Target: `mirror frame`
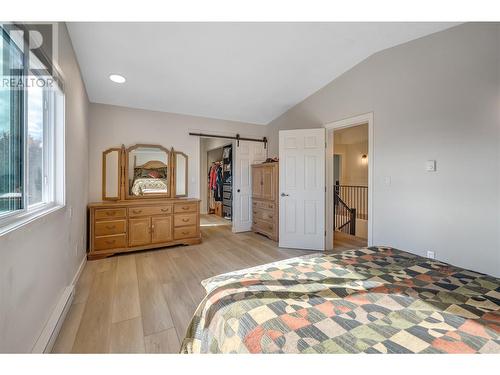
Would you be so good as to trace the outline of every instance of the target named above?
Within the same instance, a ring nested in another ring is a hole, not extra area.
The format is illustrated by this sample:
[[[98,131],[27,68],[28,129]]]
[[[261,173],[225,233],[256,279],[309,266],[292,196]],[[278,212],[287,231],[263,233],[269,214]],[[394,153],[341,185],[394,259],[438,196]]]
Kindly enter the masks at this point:
[[[179,151],[175,151],[172,147],[173,163],[172,162],[173,166],[174,177],[172,180],[172,185],[175,198],[176,197],[187,197],[188,195],[188,155],[183,152]],[[185,167],[185,194],[177,194],[176,188],[177,178],[177,155],[180,155],[184,156],[186,164]]]
[[[102,201],[114,201],[121,200],[122,194],[122,152],[122,148],[118,148],[110,148],[106,150],[102,153]],[[118,183],[117,190],[118,193],[116,197],[108,197],[106,194],[106,156],[112,152],[118,152],[118,166],[117,171],[118,175],[117,182]]]
[[[144,199],[148,199],[169,198],[173,196],[172,187],[172,177],[174,172],[174,168],[172,168],[172,152],[166,148],[160,145],[146,144],[135,144],[125,150],[125,171],[124,175],[125,195],[125,199],[129,200]],[[130,152],[141,147],[159,148],[167,153],[168,167],[167,185],[169,189],[168,193],[165,194],[161,193],[157,193],[145,195],[138,196],[130,195],[129,178],[129,164]]]

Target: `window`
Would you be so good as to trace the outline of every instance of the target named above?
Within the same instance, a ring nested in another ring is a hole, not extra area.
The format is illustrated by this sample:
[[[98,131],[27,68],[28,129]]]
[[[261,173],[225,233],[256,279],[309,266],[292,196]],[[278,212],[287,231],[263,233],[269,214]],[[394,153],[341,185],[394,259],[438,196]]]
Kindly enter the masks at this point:
[[[64,95],[55,80],[48,80],[44,77],[36,76],[33,70],[27,67],[27,60],[17,42],[12,39],[0,26],[0,73],[2,77],[2,84],[0,88],[0,233],[7,227],[15,226],[20,220],[29,219],[56,207],[64,205]],[[30,51],[29,66],[38,68],[42,63]]]

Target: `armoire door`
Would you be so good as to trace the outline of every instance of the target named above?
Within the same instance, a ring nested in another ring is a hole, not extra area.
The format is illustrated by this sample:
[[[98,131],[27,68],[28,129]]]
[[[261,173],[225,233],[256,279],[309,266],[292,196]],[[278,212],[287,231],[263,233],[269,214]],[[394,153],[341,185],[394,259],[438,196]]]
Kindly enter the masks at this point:
[[[167,217],[160,216],[156,217],[151,217],[151,221],[152,243],[162,243],[167,242],[172,240],[172,218],[168,216]]]
[[[275,185],[276,183],[273,172],[274,168],[273,166],[263,166],[261,169],[262,176],[261,179],[262,193],[261,195],[262,199],[273,200],[275,199]]]
[[[252,167],[252,197],[255,198],[262,198],[263,192],[263,180],[262,178],[263,168],[259,166],[257,167],[253,166],[255,167]]]
[[[144,218],[129,218],[129,233],[128,231],[129,239],[129,246],[137,246],[146,245],[151,243],[151,226],[150,217]]]

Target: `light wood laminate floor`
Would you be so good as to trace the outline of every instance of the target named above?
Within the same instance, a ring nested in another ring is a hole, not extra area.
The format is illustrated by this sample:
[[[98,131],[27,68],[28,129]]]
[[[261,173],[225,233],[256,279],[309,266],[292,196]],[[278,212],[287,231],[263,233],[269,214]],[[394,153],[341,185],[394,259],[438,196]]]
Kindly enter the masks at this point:
[[[213,215],[202,216],[202,243],[198,245],[174,247],[126,254],[87,262],[75,289],[75,297],[53,348],[54,353],[177,353],[193,313],[205,294],[199,281],[218,274],[306,254],[311,251],[278,248],[276,243],[260,235],[253,233],[232,234],[228,221]],[[336,251],[348,249],[350,244],[344,242],[335,247]]]

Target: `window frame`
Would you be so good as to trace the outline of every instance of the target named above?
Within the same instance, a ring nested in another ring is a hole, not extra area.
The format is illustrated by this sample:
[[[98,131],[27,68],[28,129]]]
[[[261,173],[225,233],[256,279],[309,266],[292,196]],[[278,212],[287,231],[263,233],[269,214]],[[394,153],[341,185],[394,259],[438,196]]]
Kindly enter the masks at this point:
[[[21,129],[22,133],[22,171],[23,175],[22,198],[22,208],[8,212],[0,213],[0,236],[41,217],[65,207],[65,97],[61,75],[57,73],[57,80],[54,79],[55,87],[43,90],[42,108],[43,112],[43,145],[42,154],[43,159],[42,166],[43,170],[42,181],[42,201],[29,205],[29,177],[28,116],[28,88],[23,88],[21,102],[23,107],[21,111],[22,117]],[[24,79],[30,75],[26,68],[26,55],[22,54],[24,63],[22,79]],[[8,40],[22,53],[17,45],[7,35]],[[2,33],[6,32],[0,27]]]

